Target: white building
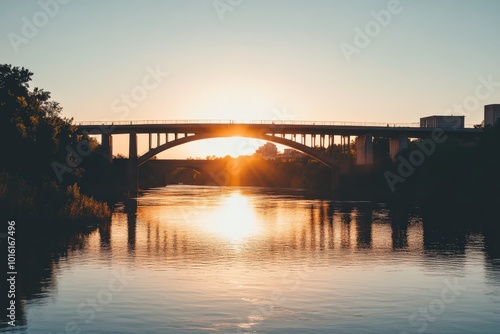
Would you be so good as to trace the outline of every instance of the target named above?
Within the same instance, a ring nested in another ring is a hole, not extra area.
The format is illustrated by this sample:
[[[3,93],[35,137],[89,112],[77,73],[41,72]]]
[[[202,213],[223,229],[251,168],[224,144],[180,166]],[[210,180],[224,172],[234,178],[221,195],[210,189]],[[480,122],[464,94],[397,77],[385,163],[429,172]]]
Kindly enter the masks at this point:
[[[492,105],[486,105],[484,108],[484,126],[493,125],[500,119],[500,104],[494,104]]]
[[[420,118],[420,127],[443,128],[443,129],[452,128],[458,128],[463,129],[465,126],[465,116],[441,116],[435,115],[432,116]]]

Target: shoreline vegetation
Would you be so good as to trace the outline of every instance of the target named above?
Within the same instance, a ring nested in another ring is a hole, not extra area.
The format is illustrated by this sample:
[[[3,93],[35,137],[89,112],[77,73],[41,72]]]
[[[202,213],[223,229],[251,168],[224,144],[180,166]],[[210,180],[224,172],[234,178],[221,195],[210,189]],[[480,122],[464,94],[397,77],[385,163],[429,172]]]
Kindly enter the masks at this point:
[[[28,224],[45,226],[51,224],[60,228],[81,228],[111,221],[112,204],[125,198],[125,190],[119,181],[125,172],[119,155],[112,165],[106,159],[98,142],[87,135],[78,135],[72,119],[60,117],[62,108],[50,98],[50,93],[42,89],[29,87],[33,73],[24,68],[0,65],[0,141],[5,144],[0,146],[0,210],[14,219],[26,220]],[[220,171],[231,175],[229,185],[308,189],[311,193],[338,200],[384,202],[397,211],[406,212],[418,207],[434,221],[452,220],[475,221],[498,228],[498,209],[500,205],[500,123],[493,127],[487,127],[475,142],[469,144],[451,136],[444,142],[436,145],[432,153],[425,156],[425,161],[403,177],[397,173],[402,160],[411,161],[411,154],[422,147],[422,140],[413,140],[394,163],[388,155],[389,142],[387,138],[375,138],[374,143],[374,166],[355,166],[356,148],[354,142],[350,143],[348,154],[341,157],[349,166],[349,171],[341,176],[336,193],[331,197],[332,173],[330,169],[306,155],[289,158],[265,159],[257,153],[251,156],[217,158],[208,156],[206,160],[215,160],[227,167]],[[208,173],[183,167],[171,172],[168,180],[146,164],[139,169],[139,185],[144,189],[175,183],[202,185],[222,185]],[[315,148],[339,157],[343,151],[339,144],[328,148]],[[391,185],[387,178],[387,172],[401,177]],[[79,160],[71,153],[77,150],[85,157]]]
[[[5,207],[5,211],[22,221],[31,221],[42,218],[47,222],[60,223],[67,223],[84,227],[109,221],[111,216],[111,212],[108,204],[97,200],[91,196],[82,194],[77,182],[69,186],[64,190],[53,184],[40,187],[36,187],[26,182],[23,178],[3,172],[0,176],[0,203]]]
[[[11,219],[16,219],[31,227],[42,227],[55,226],[59,229],[78,229],[111,221],[111,211],[109,205],[105,200],[107,195],[103,190],[110,185],[105,180],[106,175],[100,178],[85,171],[101,167],[106,170],[105,162],[100,153],[98,143],[93,139],[76,135],[76,127],[72,124],[72,120],[60,116],[62,109],[59,104],[50,99],[50,93],[38,88],[30,89],[29,85],[33,74],[29,70],[9,65],[0,65],[0,146],[0,211]],[[68,148],[82,148],[82,143],[86,143],[89,154],[81,164],[76,164],[68,154]],[[53,167],[64,166],[63,163],[75,165],[74,169],[66,166],[64,178],[58,179]]]

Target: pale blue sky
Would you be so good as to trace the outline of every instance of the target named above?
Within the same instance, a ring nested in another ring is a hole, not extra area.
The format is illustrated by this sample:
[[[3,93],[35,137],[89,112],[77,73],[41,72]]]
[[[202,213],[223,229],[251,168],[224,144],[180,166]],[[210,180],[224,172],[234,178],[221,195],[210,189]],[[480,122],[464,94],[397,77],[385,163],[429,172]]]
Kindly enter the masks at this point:
[[[212,0],[146,1],[73,0],[59,7],[57,13],[32,36],[23,36],[23,17],[33,23],[35,15],[43,24],[43,9],[38,1],[14,1],[0,0],[0,62],[26,67],[35,73],[35,84],[52,92],[53,98],[64,106],[64,115],[78,120],[207,119],[277,119],[276,110],[285,110],[296,120],[364,121],[371,122],[417,122],[419,117],[434,114],[450,114],[454,104],[461,105],[474,94],[480,77],[500,82],[500,0],[456,0],[452,1],[400,0],[401,13],[393,14],[389,23],[371,38],[371,42],[348,62],[339,46],[344,42],[354,45],[355,30],[374,20],[371,11],[387,10],[389,1],[323,0],[243,0],[220,18]],[[116,112],[116,106],[127,106],[120,99],[142,85],[148,67],[170,73],[124,112]],[[500,103],[500,84],[491,93],[483,89],[479,105],[464,111],[467,123],[479,123],[483,117],[483,104]],[[204,156],[210,152],[198,144],[190,144],[172,153]],[[10,40],[14,34],[25,39],[16,52]],[[125,150],[121,140],[116,140],[117,151]],[[236,0],[218,0],[219,3],[234,4]],[[41,3],[53,3],[57,0],[42,0]]]

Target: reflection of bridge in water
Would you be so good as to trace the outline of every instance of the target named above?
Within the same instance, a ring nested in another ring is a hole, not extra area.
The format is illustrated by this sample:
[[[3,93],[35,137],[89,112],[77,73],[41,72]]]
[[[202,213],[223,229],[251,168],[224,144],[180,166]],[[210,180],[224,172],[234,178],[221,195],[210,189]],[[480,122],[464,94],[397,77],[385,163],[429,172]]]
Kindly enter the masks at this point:
[[[420,219],[413,219],[406,216],[394,215],[388,210],[373,204],[363,203],[336,203],[329,201],[316,201],[309,208],[309,215],[303,218],[303,223],[291,229],[272,228],[271,232],[261,237],[243,235],[232,243],[222,245],[219,238],[206,238],[206,242],[201,245],[193,241],[192,235],[204,233],[194,227],[186,228],[190,219],[173,220],[164,218],[160,208],[146,214],[149,209],[139,207],[137,213],[132,210],[115,220],[113,235],[119,234],[124,237],[112,244],[102,235],[92,241],[101,246],[101,252],[112,252],[120,255],[125,252],[140,259],[151,258],[151,265],[164,261],[172,261],[177,264],[183,261],[216,265],[221,258],[232,257],[259,268],[264,268],[274,262],[282,262],[286,268],[288,262],[309,261],[311,256],[330,259],[335,266],[354,266],[359,263],[368,268],[386,265],[394,265],[394,270],[404,270],[407,260],[421,267],[423,272],[433,273],[438,270],[435,266],[429,264],[430,259],[441,261],[440,270],[463,273],[467,270],[467,256],[483,256],[470,250],[470,244],[484,243],[480,233],[471,236],[466,230],[434,229],[431,223],[427,225]],[[484,240],[486,277],[493,285],[498,286],[500,274],[498,235],[486,235]],[[401,262],[384,262],[395,259],[394,253],[400,253]],[[307,262],[306,266],[314,266],[314,262]],[[265,211],[260,212],[261,218],[265,218]],[[268,204],[279,210],[272,202]],[[138,216],[150,219],[137,219]],[[203,215],[203,211],[195,215]]]
[[[144,205],[137,207],[137,200],[130,200],[123,211],[114,213],[112,223],[100,225],[98,229],[65,237],[49,238],[35,230],[25,236],[30,239],[31,247],[23,247],[17,255],[23,274],[19,276],[19,301],[16,311],[20,325],[26,325],[27,319],[26,305],[40,305],[52,299],[60,288],[62,274],[78,262],[85,262],[85,268],[127,268],[129,264],[138,273],[147,272],[147,267],[165,271],[182,266],[188,268],[194,263],[203,266],[215,266],[221,258],[231,257],[235,266],[241,263],[252,269],[260,270],[272,267],[272,262],[281,262],[286,269],[294,261],[313,268],[316,264],[314,258],[327,258],[332,267],[356,265],[366,267],[366,275],[377,275],[376,266],[393,266],[393,271],[406,271],[408,262],[426,275],[453,277],[471,275],[483,276],[489,290],[486,297],[499,302],[498,288],[500,284],[500,235],[497,230],[473,231],[465,229],[436,228],[435,222],[408,221],[408,216],[395,216],[386,208],[366,203],[342,203],[318,200],[311,201],[302,199],[292,200],[290,205],[294,210],[296,205],[307,205],[308,209],[294,229],[282,229],[279,224],[271,224],[267,226],[271,233],[260,236],[241,236],[232,243],[221,244],[218,237],[208,238],[202,245],[192,242],[198,233],[204,233],[195,226],[188,228],[190,213],[202,219],[206,211],[194,201],[184,204],[184,208],[191,208],[190,212],[178,211],[179,202],[170,203],[175,196],[165,204],[174,215],[164,215],[158,207],[149,212]],[[288,208],[267,200],[265,205],[278,210],[268,210],[261,206],[257,214],[260,219],[280,218],[283,224],[288,224],[293,217],[278,213]],[[389,262],[392,254],[399,262]],[[85,271],[84,277],[94,274],[90,271]],[[416,271],[409,271],[407,275],[415,275]],[[6,328],[7,324],[0,324],[1,329]],[[278,216],[268,216],[275,211]],[[213,200],[213,196],[205,196],[201,196]]]
[[[258,264],[277,261],[294,261],[301,258],[308,259],[311,255],[330,258],[340,265],[355,262],[362,262],[370,266],[369,258],[372,252],[378,260],[374,265],[380,265],[384,258],[394,258],[394,252],[400,252],[414,256],[411,260],[425,264],[424,259],[428,257],[453,258],[450,262],[443,261],[443,265],[451,270],[465,270],[467,238],[465,233],[451,233],[447,230],[440,234],[435,231],[426,234],[424,223],[419,219],[410,219],[406,216],[393,216],[389,210],[374,204],[366,203],[335,203],[331,201],[314,200],[308,205],[308,216],[296,218],[291,212],[291,208],[270,201],[256,213],[256,218],[262,221],[268,219],[283,220],[283,225],[266,226],[258,234],[243,230],[236,234],[216,228],[217,222],[212,221],[213,216],[206,216],[206,221],[212,226],[207,229],[193,222],[202,219],[208,213],[194,199],[192,203],[179,204],[174,201],[168,208],[161,206],[150,206],[138,207],[136,212],[132,207],[128,212],[115,214],[112,231],[105,229],[100,230],[99,237],[89,243],[101,248],[102,252],[127,253],[138,258],[151,258],[153,262],[163,259],[216,263],[220,257],[231,257],[236,256],[243,261]],[[183,212],[179,205],[200,212]],[[269,212],[274,212],[277,216],[269,217]]]
[[[393,158],[402,150],[407,147],[409,138],[424,138],[429,137],[438,131],[442,134],[452,135],[467,140],[475,138],[481,133],[482,129],[462,128],[444,128],[418,127],[418,124],[392,124],[328,122],[257,121],[246,123],[200,121],[196,122],[182,121],[132,121],[108,123],[94,122],[79,123],[78,128],[81,133],[89,133],[101,136],[103,149],[108,159],[112,162],[113,146],[112,136],[119,134],[129,134],[129,155],[127,168],[128,184],[132,194],[137,192],[137,181],[138,167],[156,155],[168,149],[194,141],[214,138],[235,137],[243,137],[259,139],[287,146],[302,152],[316,159],[333,170],[334,176],[338,174],[339,166],[342,161],[342,155],[350,150],[351,137],[356,137],[357,157],[357,165],[373,165],[373,139],[379,137],[384,137],[389,139],[391,157]],[[139,134],[148,135],[148,151],[139,156],[137,151]],[[340,143],[342,150],[340,156],[334,156],[334,149],[328,155],[324,149]],[[335,182],[336,176],[331,181]]]

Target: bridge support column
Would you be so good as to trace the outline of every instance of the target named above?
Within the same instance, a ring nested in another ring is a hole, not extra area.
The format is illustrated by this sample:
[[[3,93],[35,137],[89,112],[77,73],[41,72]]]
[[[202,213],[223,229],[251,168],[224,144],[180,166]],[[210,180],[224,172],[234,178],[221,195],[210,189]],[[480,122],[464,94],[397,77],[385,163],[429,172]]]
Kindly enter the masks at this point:
[[[138,167],[137,144],[137,133],[130,133],[129,144],[129,157],[127,167],[127,185],[129,196],[133,197],[137,197],[138,189]]]
[[[112,150],[113,152],[112,145],[112,135],[110,134],[103,133],[101,137],[101,143],[103,150],[103,154],[107,161],[109,161],[109,163],[112,163]]]
[[[396,155],[398,154],[404,149],[408,148],[408,137],[404,136],[400,136],[399,138],[390,138],[389,143],[390,158],[394,161],[396,160]]]
[[[334,155],[335,148],[334,144],[335,142],[334,135],[329,135],[329,143],[330,157],[333,159],[335,159],[335,153]]]
[[[341,147],[342,159],[348,159],[348,158],[350,154],[350,136],[342,135],[341,138]]]
[[[373,165],[373,138],[370,134],[365,136],[358,136],[356,140],[357,156],[357,165]]]

